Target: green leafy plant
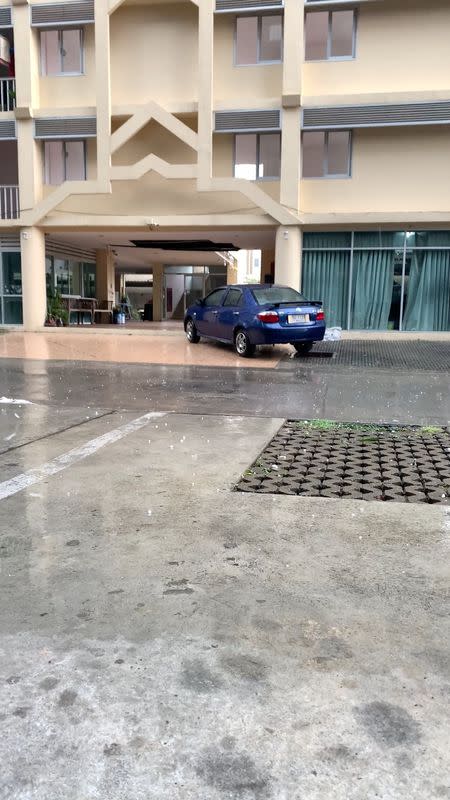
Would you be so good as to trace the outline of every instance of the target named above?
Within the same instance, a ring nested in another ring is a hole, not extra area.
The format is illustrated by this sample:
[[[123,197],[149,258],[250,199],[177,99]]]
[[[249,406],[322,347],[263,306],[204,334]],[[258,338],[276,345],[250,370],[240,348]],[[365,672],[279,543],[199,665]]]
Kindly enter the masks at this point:
[[[52,326],[60,324],[68,325],[69,321],[69,313],[67,309],[64,305],[59,291],[55,291],[55,292],[47,296],[47,311],[46,324]]]

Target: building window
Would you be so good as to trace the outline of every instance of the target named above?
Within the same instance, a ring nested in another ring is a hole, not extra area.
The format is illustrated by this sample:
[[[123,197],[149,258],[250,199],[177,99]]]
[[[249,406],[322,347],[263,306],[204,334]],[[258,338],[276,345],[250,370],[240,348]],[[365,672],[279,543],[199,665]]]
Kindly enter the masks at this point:
[[[88,298],[94,298],[96,295],[96,264],[84,262],[79,262],[55,256],[46,256],[46,280],[47,294],[52,295],[56,291],[62,294],[73,294]]]
[[[305,232],[303,238],[302,290],[305,297],[322,299],[328,325],[359,330],[450,331],[450,231],[382,231],[372,230],[351,232]]]
[[[305,61],[343,59],[355,58],[356,30],[356,12],[352,10],[340,10],[338,11],[329,11],[311,12],[306,14],[305,29]]]
[[[350,131],[332,131],[328,132],[320,131],[303,132],[302,140],[303,172],[303,178],[323,178],[350,177],[351,171],[351,153],[352,137]]]
[[[45,184],[58,185],[65,181],[86,180],[86,168],[85,145],[85,141],[66,141],[55,140],[44,142],[44,162]]]
[[[281,133],[275,133],[245,134],[235,134],[234,173],[235,177],[251,180],[264,179],[278,179],[280,175],[281,151]]]
[[[82,29],[70,29],[66,29],[42,31],[40,35],[41,51],[41,73],[45,76],[70,75],[79,75],[83,73],[83,33]]]
[[[0,324],[22,324],[22,289],[21,266],[21,256],[20,252],[0,252]]]
[[[282,48],[283,24],[281,15],[259,15],[257,16],[244,16],[236,18],[235,55],[235,65],[253,65],[261,63],[282,62]]]

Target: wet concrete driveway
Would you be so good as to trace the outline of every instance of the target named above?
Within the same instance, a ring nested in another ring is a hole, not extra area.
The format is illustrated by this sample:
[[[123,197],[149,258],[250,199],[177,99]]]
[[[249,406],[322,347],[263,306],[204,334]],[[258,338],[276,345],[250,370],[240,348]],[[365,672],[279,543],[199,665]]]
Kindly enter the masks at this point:
[[[194,407],[193,379],[207,384],[201,374],[186,379],[187,405],[183,414],[183,376],[150,372],[146,389],[142,372],[80,366],[45,373],[42,363],[9,364],[1,384],[0,396],[33,401],[33,405],[0,403],[0,609],[0,799],[26,800],[373,800],[450,798],[448,779],[448,610],[450,515],[442,507],[231,493],[230,488],[280,426],[285,412],[274,413],[275,391],[272,384],[254,384],[249,373],[244,389],[256,385],[260,414],[236,413],[237,398],[218,385]],[[427,376],[428,383],[415,384],[420,420],[442,422],[449,411],[443,376]],[[320,406],[332,417],[347,415],[344,372],[337,388],[345,399]],[[393,375],[395,415],[410,417],[414,412],[398,391],[401,376]],[[318,385],[328,399],[336,390],[323,373],[308,402],[318,404]],[[437,413],[430,401],[430,379],[442,394]],[[281,407],[298,402],[291,385]]]

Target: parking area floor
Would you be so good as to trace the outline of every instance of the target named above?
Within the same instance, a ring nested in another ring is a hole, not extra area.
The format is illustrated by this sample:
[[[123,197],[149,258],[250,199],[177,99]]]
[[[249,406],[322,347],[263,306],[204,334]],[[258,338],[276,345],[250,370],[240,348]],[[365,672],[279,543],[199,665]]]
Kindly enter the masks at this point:
[[[442,506],[235,492],[233,487],[283,424],[284,417],[401,417],[429,424],[450,419],[449,374],[405,372],[346,368],[321,372],[301,364],[291,370],[124,365],[4,358],[0,388],[0,796],[1,800],[342,800],[418,800],[450,797],[449,774],[449,509]]]

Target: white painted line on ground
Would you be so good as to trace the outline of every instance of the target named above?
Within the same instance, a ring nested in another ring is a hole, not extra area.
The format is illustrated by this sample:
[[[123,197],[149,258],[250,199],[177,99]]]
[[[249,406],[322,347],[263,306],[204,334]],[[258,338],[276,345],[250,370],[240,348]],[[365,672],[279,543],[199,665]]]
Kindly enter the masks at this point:
[[[166,412],[150,412],[136,419],[85,443],[59,456],[35,469],[29,470],[9,480],[0,483],[0,501],[35,484],[50,476],[54,475],[93,454],[105,446],[110,445],[137,431],[145,426],[153,419],[166,416]]]
[[[0,404],[4,404],[23,405],[33,404],[32,402],[27,400],[21,399],[8,398],[4,396],[0,398]]]

